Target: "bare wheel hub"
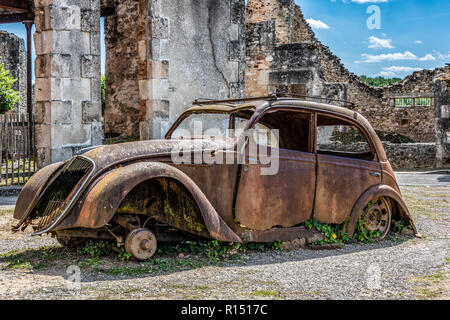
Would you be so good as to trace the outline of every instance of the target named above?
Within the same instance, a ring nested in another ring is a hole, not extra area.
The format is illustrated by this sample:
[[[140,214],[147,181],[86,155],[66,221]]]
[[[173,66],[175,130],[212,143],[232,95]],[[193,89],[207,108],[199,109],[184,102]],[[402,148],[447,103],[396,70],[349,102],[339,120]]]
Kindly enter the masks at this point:
[[[363,212],[361,216],[361,227],[367,231],[371,233],[379,232],[381,234],[376,238],[381,240],[386,236],[389,231],[390,226],[391,222],[391,210],[389,202],[384,197],[380,197],[367,205]]]
[[[149,230],[145,228],[138,228],[131,231],[128,235],[125,241],[125,250],[130,254],[137,260],[145,260],[151,257],[155,254],[157,246],[156,238],[153,233]]]

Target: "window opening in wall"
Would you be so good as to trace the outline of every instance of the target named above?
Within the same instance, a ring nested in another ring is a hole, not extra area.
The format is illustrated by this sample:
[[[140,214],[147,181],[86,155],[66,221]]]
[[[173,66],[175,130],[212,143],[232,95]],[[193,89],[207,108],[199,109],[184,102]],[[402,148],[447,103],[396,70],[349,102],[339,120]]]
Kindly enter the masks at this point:
[[[411,98],[396,98],[395,101],[395,106],[398,107],[411,107],[413,104],[413,99]]]
[[[414,105],[417,106],[421,106],[428,107],[432,106],[432,98],[430,97],[421,97],[419,98],[415,98]]]

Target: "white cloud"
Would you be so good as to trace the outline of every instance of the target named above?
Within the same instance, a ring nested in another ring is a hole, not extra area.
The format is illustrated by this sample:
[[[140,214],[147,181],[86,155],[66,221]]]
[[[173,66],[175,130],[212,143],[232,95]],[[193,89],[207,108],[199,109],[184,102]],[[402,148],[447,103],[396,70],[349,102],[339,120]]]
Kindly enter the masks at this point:
[[[381,76],[391,78],[391,77],[395,77],[396,75],[396,73],[394,72],[381,71],[379,74]]]
[[[372,44],[367,47],[374,49],[381,49],[385,48],[390,49],[396,48],[395,47],[391,45],[392,40],[390,39],[381,39],[374,36],[370,36],[372,37],[369,37],[369,42]]]
[[[392,61],[409,60],[424,61],[428,61],[435,60],[435,57],[430,54],[428,54],[421,58],[418,57],[414,54],[408,51],[407,51],[403,53],[395,53],[375,55],[371,55],[366,53],[360,55],[365,59],[361,61],[354,61],[357,63],[362,63],[360,62],[369,63],[376,63],[384,61]]]
[[[418,60],[423,61],[433,61],[437,59],[433,56],[434,55],[428,54],[423,57],[418,59]]]
[[[404,73],[411,73],[415,71],[419,71],[423,69],[422,68],[403,66],[392,66],[390,67],[384,67],[380,73],[379,74],[380,76],[387,77],[394,77],[399,76],[399,73],[404,75]]]
[[[325,23],[319,20],[316,20],[311,18],[306,20],[311,27],[317,29],[330,29],[330,27]]]
[[[393,72],[411,72],[418,71],[422,70],[422,68],[418,68],[403,66],[390,66],[392,67],[387,67],[383,68],[384,71]]]
[[[438,51],[433,51],[433,53],[435,53],[437,57],[437,59],[444,60],[450,59],[450,52],[449,50],[448,54],[443,54]]]
[[[423,41],[419,40],[416,40],[415,43],[418,44],[423,44]]]

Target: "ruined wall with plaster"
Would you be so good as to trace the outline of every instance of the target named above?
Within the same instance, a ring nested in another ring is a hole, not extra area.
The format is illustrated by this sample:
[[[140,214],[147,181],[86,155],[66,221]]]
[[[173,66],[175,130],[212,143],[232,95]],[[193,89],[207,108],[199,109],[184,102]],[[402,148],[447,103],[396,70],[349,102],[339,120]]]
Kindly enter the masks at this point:
[[[244,48],[243,38],[244,0],[221,1],[217,0],[178,1],[172,0],[152,0],[146,1],[126,0],[117,2],[116,15],[105,19],[105,29],[107,49],[106,74],[107,83],[105,125],[106,133],[118,134],[126,136],[139,136],[143,139],[158,138],[164,134],[172,122],[197,98],[211,98],[216,99],[244,96],[244,88],[242,59]]]
[[[0,63],[4,64],[6,70],[9,70],[10,74],[17,80],[13,86],[13,89],[19,92],[22,98],[20,102],[15,107],[14,111],[22,113],[22,112],[26,112],[27,78],[26,61],[26,54],[24,40],[13,34],[0,30]]]
[[[427,107],[394,107],[394,99],[398,97],[434,97],[434,80],[441,69],[419,71],[397,84],[381,88],[375,88],[362,83],[359,77],[347,70],[338,57],[333,54],[329,48],[320,43],[307,23],[300,9],[293,0],[272,0],[266,1],[248,0],[246,32],[247,47],[245,60],[246,64],[245,78],[246,82],[246,95],[251,96],[266,95],[271,93],[282,92],[320,96],[332,99],[348,100],[354,104],[353,108],[365,115],[378,131],[402,134],[417,142],[436,142],[435,103]]]

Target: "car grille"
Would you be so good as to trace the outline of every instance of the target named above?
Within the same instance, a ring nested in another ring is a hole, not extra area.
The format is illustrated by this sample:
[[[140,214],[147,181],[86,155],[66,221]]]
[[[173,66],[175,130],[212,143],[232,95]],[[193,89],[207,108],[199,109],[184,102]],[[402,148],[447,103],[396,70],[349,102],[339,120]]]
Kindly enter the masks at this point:
[[[94,163],[85,157],[79,156],[68,162],[57,177],[46,190],[31,216],[33,227],[36,235],[47,231],[63,218],[70,208],[72,204],[76,201],[83,186],[93,171]]]

